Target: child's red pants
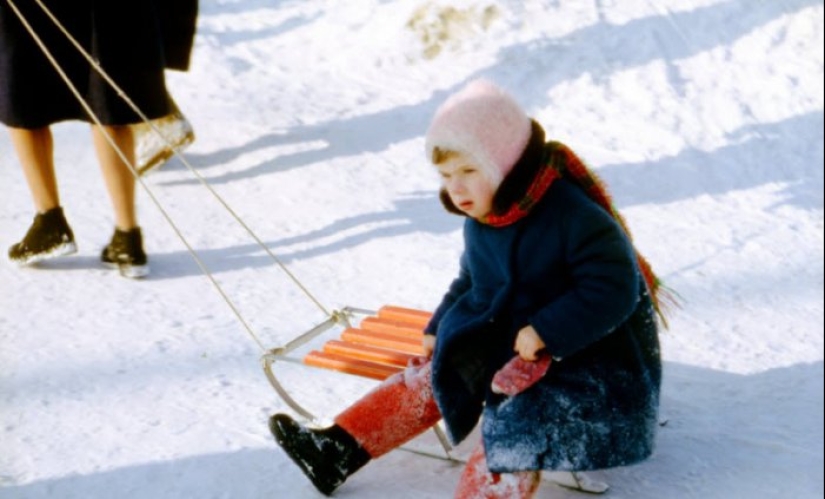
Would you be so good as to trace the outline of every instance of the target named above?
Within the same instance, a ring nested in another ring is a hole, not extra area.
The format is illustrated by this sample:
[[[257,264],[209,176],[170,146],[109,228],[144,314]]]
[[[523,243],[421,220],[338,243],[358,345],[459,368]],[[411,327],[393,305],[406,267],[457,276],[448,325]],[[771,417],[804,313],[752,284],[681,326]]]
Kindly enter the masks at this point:
[[[356,439],[372,458],[376,458],[400,446],[429,429],[442,419],[432,393],[430,361],[410,368],[389,378],[335,418],[335,422]],[[473,451],[463,472],[455,495],[455,499],[531,499],[540,484],[540,473],[535,471],[500,474],[488,472],[483,445],[481,441]]]

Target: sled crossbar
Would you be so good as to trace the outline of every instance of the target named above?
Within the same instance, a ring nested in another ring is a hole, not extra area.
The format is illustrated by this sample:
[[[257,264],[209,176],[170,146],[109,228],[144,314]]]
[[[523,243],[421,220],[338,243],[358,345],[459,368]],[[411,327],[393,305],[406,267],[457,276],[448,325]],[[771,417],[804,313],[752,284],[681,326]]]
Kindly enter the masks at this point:
[[[348,327],[344,329],[339,338],[327,341],[321,348],[310,351],[302,360],[305,364],[378,380],[382,380],[404,369],[412,358],[423,355],[422,341],[423,330],[432,314],[424,311],[389,305],[380,308],[375,314],[362,319],[358,327]]]

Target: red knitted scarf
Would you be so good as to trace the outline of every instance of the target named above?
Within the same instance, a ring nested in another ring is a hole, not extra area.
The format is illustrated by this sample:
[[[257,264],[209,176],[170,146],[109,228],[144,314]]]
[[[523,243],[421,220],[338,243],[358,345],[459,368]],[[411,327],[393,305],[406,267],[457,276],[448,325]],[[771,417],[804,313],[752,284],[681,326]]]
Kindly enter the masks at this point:
[[[563,177],[572,181],[585,191],[587,195],[609,213],[617,221],[632,242],[631,235],[624,219],[615,206],[602,180],[596,176],[570,148],[559,142],[547,143],[548,159],[538,170],[525,195],[517,201],[502,215],[489,214],[479,221],[497,228],[512,224],[526,216],[544,195],[555,179]],[[651,296],[654,308],[663,325],[668,326],[662,306],[662,299],[675,305],[677,301],[654,273],[648,261],[634,248],[639,267]]]
[[[502,227],[512,224],[526,216],[543,196],[554,180],[561,177],[561,172],[554,167],[553,155],[551,155],[550,160],[539,167],[525,195],[519,200],[513,203],[503,215],[489,214],[483,217],[480,221],[485,224],[495,227]]]

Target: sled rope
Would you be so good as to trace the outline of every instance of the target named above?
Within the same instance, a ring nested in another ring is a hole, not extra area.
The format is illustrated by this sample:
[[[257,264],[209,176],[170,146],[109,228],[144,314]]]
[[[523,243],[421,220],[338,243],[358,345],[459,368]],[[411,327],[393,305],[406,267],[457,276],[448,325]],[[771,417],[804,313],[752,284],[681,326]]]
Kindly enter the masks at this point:
[[[105,139],[130,171],[183,243],[203,273],[207,277],[248,333],[263,351],[268,351],[246,320],[184,236],[179,228],[138,173],[133,163],[127,159],[122,150],[116,145],[111,137],[102,127],[100,120],[68,77],[51,53],[12,0],[7,0],[10,6],[49,61],[67,85],[71,92],[95,124],[99,126]],[[94,58],[92,58],[52,13],[40,0],[35,0],[41,9],[95,70],[116,92],[137,115],[160,137],[173,153],[228,212],[306,296],[326,315],[331,315],[328,311],[272,251],[266,245],[190,163],[174,148],[172,143],[111,78]]]

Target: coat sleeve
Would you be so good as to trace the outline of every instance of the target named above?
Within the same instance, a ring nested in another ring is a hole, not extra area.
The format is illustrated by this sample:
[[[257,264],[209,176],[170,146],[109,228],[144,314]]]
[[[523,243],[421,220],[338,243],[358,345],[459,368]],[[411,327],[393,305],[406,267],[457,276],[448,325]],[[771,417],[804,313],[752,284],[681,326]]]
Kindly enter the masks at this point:
[[[587,201],[566,206],[562,214],[563,248],[571,284],[567,291],[540,309],[530,318],[530,322],[544,342],[550,354],[557,359],[567,357],[605,337],[628,318],[637,304],[640,281],[636,261],[635,252],[625,232],[611,216],[593,202]]]
[[[453,304],[462,295],[471,288],[472,284],[471,276],[466,264],[466,252],[460,257],[459,273],[457,277],[453,280],[442,300],[434,312],[433,316],[424,330],[425,334],[436,335],[439,323],[444,314]]]

